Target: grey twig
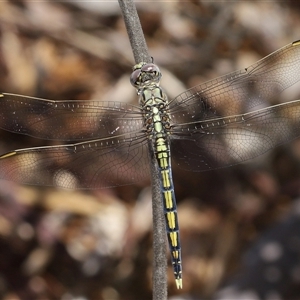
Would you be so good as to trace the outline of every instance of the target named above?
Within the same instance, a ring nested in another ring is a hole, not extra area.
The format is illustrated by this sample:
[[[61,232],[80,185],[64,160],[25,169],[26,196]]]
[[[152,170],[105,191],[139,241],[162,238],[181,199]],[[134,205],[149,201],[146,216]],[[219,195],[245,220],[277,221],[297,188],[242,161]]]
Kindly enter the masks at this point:
[[[135,5],[132,0],[119,0],[119,4],[122,11],[123,16],[127,31],[131,45],[134,57],[136,63],[143,62],[151,62],[151,58],[148,52],[147,44],[145,40],[140,22]]]
[[[166,270],[167,266],[166,261],[166,231],[162,206],[162,196],[160,188],[159,175],[157,171],[156,164],[157,164],[152,147],[152,145],[149,141],[152,181],[152,197],[153,219],[153,300],[163,300],[167,299],[167,275]],[[119,0],[119,4],[122,11],[128,34],[133,52],[134,58],[136,63],[145,62],[151,62],[152,60],[149,54],[137,12],[133,0]]]

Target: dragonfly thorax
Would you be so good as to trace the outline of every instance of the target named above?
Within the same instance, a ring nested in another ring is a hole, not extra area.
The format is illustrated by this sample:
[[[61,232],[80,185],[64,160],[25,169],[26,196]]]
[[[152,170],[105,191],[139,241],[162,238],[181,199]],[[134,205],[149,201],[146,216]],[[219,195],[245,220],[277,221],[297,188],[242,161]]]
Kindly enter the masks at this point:
[[[170,123],[170,117],[168,113],[168,101],[166,95],[160,87],[155,86],[151,86],[151,87],[140,89],[140,102],[141,108],[143,112],[144,120],[145,127],[148,134],[148,137],[156,139],[157,134],[165,136],[167,136],[170,129],[171,128]]]

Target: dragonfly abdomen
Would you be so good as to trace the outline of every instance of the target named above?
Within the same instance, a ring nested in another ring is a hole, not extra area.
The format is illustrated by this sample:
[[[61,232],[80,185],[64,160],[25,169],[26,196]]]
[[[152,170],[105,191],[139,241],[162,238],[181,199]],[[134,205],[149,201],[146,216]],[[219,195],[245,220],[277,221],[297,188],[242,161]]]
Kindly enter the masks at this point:
[[[168,240],[170,250],[174,274],[176,282],[177,288],[182,288],[182,276],[181,253],[181,247],[180,243],[179,230],[177,208],[173,182],[172,175],[170,153],[169,143],[167,137],[162,137],[159,133],[155,141],[155,153],[158,164],[163,202],[164,212],[166,224],[166,228]]]

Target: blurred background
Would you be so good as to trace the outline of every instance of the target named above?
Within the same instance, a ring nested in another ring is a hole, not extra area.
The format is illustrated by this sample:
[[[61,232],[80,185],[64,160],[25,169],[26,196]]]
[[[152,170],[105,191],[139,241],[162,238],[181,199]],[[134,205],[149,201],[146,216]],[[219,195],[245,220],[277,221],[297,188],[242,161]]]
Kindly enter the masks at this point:
[[[118,187],[112,189],[73,191],[42,187],[28,187],[0,180],[0,298],[5,300],[18,299],[83,299],[108,300],[151,299],[152,242],[151,190],[149,181],[138,185]],[[295,140],[290,143],[276,148],[248,163],[216,171],[198,173],[184,172],[175,167],[173,176],[177,198],[183,253],[183,290],[176,290],[172,269],[168,269],[169,293],[170,299],[266,299],[270,300],[289,299],[300,299],[300,201],[300,140]],[[137,104],[136,93],[128,81],[134,61],[119,7],[117,1],[0,1],[0,91],[55,100],[59,99],[117,101]],[[300,4],[295,1],[274,2],[256,1],[191,1],[166,1],[136,2],[137,7],[151,56],[160,67],[163,74],[162,85],[171,99],[188,88],[232,71],[246,67],[281,47],[300,38]],[[19,148],[50,145],[49,141],[44,141],[0,131],[0,154]],[[300,87],[284,94],[285,101],[300,99]]]

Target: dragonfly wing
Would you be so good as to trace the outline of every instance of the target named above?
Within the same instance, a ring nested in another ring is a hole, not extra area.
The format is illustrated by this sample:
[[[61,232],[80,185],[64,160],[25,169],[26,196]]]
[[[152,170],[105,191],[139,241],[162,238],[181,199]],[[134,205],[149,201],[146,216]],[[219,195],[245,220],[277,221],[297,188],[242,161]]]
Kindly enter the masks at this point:
[[[169,106],[173,124],[205,120],[218,117],[234,115],[262,108],[269,104],[270,100],[276,100],[280,92],[294,84],[300,80],[300,41],[290,44],[276,51],[247,68],[229,74],[215,79],[199,85],[184,92],[171,101]]]
[[[81,143],[57,146],[51,146],[31,148],[17,150],[0,156],[0,178],[25,184],[51,186],[58,186],[66,188],[100,188],[144,182],[149,179],[149,175],[147,155],[147,141],[141,131],[137,133],[125,134],[112,138],[93,140]]]
[[[171,144],[172,155],[175,159],[175,164],[185,169],[197,171],[209,170],[228,166],[240,163],[256,157],[281,144],[289,141],[299,136],[300,118],[300,99],[282,104],[276,105],[244,114],[227,117],[213,119],[200,122],[188,123],[173,127],[173,132]]]
[[[9,131],[44,139],[70,141],[83,141],[89,139],[94,139],[111,136],[138,130],[142,128],[143,124],[140,109],[136,106],[120,102],[80,101],[73,100],[61,101],[56,101],[11,94],[2,93],[0,96],[0,128]]]

